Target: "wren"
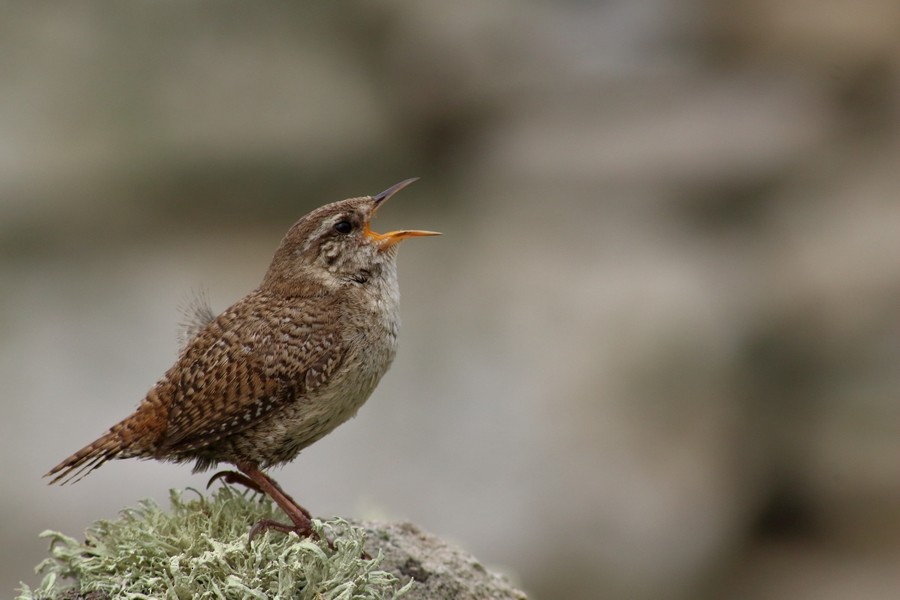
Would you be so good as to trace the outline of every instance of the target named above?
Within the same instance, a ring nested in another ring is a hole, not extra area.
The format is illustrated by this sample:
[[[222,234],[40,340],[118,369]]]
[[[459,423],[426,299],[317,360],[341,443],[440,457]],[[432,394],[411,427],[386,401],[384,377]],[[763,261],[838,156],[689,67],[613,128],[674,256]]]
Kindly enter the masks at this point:
[[[401,230],[379,235],[370,228],[371,219],[382,204],[416,179],[403,181],[376,195],[352,198],[322,206],[298,220],[284,236],[259,287],[217,316],[203,310],[176,362],[150,390],[132,414],[110,428],[104,435],[55,466],[48,474],[53,484],[77,481],[109,460],[131,458],[194,463],[194,472],[202,472],[221,463],[233,464],[238,471],[222,471],[211,478],[244,485],[268,495],[293,522],[289,525],[265,519],[250,529],[250,539],[265,528],[311,536],[311,515],[262,470],[293,460],[299,452],[351,418],[369,397],[395,357],[399,328],[397,262],[398,242],[411,237],[440,235],[432,231]]]

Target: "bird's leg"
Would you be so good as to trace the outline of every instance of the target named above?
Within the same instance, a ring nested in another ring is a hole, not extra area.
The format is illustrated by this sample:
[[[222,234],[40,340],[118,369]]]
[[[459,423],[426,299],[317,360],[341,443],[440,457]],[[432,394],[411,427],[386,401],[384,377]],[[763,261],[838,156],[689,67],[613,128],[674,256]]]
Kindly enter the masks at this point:
[[[254,465],[238,462],[237,467],[259,489],[273,500],[292,521],[293,526],[268,519],[264,519],[258,522],[251,528],[249,536],[250,542],[258,534],[268,529],[273,529],[286,533],[293,531],[301,537],[316,537],[316,533],[312,530],[311,515],[307,510],[299,506],[290,496],[283,492],[279,485]],[[228,481],[229,475],[222,476]]]
[[[225,484],[239,484],[250,489],[256,493],[265,494],[264,490],[248,476],[236,471],[228,470],[223,470],[213,475],[207,483],[207,489],[216,481],[221,479]],[[297,503],[291,496],[287,494],[275,480],[260,472],[260,474],[268,480],[273,485],[309,519],[311,519],[311,513],[306,509]]]

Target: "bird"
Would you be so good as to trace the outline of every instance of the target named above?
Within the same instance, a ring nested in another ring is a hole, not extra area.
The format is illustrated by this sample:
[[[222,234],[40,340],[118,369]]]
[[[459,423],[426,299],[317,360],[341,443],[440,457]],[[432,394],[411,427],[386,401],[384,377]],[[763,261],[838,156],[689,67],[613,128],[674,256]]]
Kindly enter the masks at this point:
[[[264,470],[289,462],[306,448],[355,415],[388,370],[396,354],[400,322],[397,256],[400,242],[408,238],[441,235],[431,230],[400,230],[382,234],[373,231],[369,223],[387,200],[419,178],[403,180],[377,195],[351,198],[321,206],[296,221],[281,241],[259,286],[217,316],[206,306],[194,307],[187,328],[188,337],[175,363],[148,392],[134,412],[110,428],[105,434],[59,463],[45,475],[53,485],[75,482],[112,459],[135,458],[194,464],[193,472],[203,472],[224,462],[238,469],[221,471],[209,479],[241,484],[269,496],[291,520],[290,524],[265,519],[251,526],[250,539],[268,529],[314,537],[311,514],[286,493]]]

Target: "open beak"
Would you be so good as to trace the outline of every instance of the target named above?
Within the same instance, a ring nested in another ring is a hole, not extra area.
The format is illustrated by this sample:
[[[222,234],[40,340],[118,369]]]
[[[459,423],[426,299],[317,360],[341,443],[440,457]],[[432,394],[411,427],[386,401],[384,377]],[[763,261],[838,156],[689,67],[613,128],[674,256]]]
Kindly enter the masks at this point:
[[[438,232],[419,230],[402,230],[394,231],[383,234],[377,233],[371,230],[367,221],[365,228],[365,233],[383,249],[390,247],[409,237],[420,237],[442,235]],[[418,178],[411,178],[400,182],[392,186],[386,190],[372,197],[375,206],[370,215],[370,219],[382,204],[398,192],[412,183],[418,180]]]

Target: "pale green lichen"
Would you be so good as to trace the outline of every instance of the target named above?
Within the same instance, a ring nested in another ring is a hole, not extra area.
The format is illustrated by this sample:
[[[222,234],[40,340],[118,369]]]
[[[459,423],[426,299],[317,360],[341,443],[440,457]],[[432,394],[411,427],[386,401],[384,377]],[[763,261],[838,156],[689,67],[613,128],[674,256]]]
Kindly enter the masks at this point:
[[[320,540],[301,539],[296,536],[267,531],[248,544],[249,525],[264,518],[285,519],[268,499],[223,486],[210,497],[185,498],[182,492],[172,490],[170,511],[162,510],[153,500],[142,501],[139,507],[125,510],[116,521],[99,521],[87,531],[84,542],[51,530],[40,535],[50,539],[50,556],[36,568],[45,577],[35,590],[23,585],[18,600],[56,599],[65,589],[64,579],[74,579],[81,593],[104,592],[112,598],[181,600],[192,599],[229,599],[370,600],[400,597],[406,590],[394,575],[378,568],[381,557],[364,558],[365,531],[340,519],[327,522],[313,521]],[[325,537],[334,541],[330,549]]]

